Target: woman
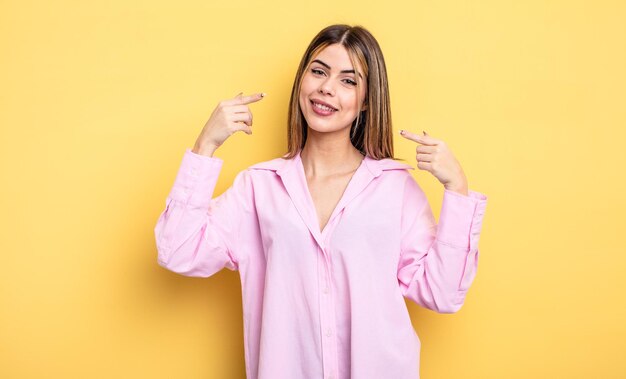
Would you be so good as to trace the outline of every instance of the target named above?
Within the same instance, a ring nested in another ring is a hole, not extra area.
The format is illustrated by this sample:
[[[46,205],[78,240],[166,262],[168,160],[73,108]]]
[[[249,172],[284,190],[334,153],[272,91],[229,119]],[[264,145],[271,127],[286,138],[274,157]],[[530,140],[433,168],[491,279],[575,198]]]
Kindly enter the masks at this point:
[[[443,141],[406,132],[400,134],[416,143],[417,168],[431,172],[445,187],[439,226],[435,221],[426,196],[409,172],[412,167],[393,159],[392,129],[386,69],[381,49],[372,35],[361,26],[335,25],[323,29],[312,41],[302,58],[292,89],[288,125],[288,152],[283,157],[256,164],[239,173],[231,186],[221,196],[211,199],[223,161],[211,155],[236,130],[252,134],[252,116],[248,104],[261,100],[265,94],[238,97],[220,102],[204,127],[193,148],[186,151],[165,208],[155,228],[159,265],[186,276],[209,277],[224,267],[239,271],[242,282],[246,370],[248,378],[419,378],[420,341],[413,328],[403,296],[438,313],[453,313],[460,309],[477,270],[479,236],[487,197],[468,188],[463,170]]]

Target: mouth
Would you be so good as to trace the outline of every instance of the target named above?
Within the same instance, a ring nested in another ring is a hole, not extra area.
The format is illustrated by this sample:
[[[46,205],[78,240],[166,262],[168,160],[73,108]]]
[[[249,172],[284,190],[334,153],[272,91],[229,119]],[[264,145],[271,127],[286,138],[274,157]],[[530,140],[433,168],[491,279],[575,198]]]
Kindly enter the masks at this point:
[[[334,108],[324,104],[322,104],[313,100],[309,100],[312,105],[313,110],[317,113],[323,115],[329,115],[333,113],[338,111],[338,110]]]

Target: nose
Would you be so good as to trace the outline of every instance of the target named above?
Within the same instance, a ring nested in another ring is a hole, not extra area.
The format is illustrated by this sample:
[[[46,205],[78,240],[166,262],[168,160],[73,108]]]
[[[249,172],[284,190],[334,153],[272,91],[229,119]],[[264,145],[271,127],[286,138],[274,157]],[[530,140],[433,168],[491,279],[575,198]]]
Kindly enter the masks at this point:
[[[334,89],[332,85],[331,84],[331,78],[327,78],[327,79],[323,81],[320,85],[319,92],[323,94],[333,95],[334,93]]]

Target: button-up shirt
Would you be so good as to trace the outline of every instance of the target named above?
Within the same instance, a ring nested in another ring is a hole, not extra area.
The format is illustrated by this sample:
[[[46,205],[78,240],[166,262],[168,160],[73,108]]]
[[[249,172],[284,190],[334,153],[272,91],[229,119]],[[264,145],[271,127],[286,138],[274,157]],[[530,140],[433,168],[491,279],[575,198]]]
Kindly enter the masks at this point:
[[[477,271],[479,237],[487,196],[471,190],[465,195],[445,189],[438,225],[435,220],[424,192],[410,173],[411,166],[392,159],[375,160],[366,155],[353,175],[325,227],[321,230],[313,201],[309,191],[300,153],[291,159],[278,158],[253,165],[237,174],[231,187],[213,199],[214,189],[223,163],[223,159],[195,154],[187,147],[173,186],[155,228],[158,262],[162,267],[185,276],[208,277],[225,268],[239,272],[242,289],[246,373],[248,378],[271,379],[363,379],[374,378],[419,379],[420,341],[413,327],[404,297],[437,313],[453,313],[460,309]]]

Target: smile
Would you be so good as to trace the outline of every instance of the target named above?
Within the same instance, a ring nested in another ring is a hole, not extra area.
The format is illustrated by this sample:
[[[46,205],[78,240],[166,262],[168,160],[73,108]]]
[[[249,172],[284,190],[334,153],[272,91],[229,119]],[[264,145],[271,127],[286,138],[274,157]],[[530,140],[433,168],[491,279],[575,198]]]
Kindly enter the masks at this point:
[[[316,113],[324,114],[325,115],[333,113],[337,111],[336,109],[318,103],[311,100],[311,104],[313,105],[313,108]]]

